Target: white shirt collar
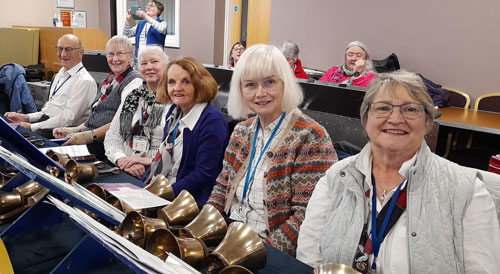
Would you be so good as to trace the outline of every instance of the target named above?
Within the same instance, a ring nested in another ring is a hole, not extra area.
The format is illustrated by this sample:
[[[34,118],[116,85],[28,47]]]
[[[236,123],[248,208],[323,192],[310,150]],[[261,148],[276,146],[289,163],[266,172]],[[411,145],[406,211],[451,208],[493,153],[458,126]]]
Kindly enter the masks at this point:
[[[78,72],[83,65],[82,62],[79,62],[79,63],[71,68],[72,69],[66,70],[63,66],[60,71],[60,72],[64,73],[66,72],[72,76]]]
[[[371,143],[368,143],[362,150],[359,154],[358,158],[356,161],[355,166],[365,177],[365,181],[371,189],[371,183],[372,162]],[[411,166],[413,166],[416,161],[418,153],[422,147],[413,155],[413,157],[403,163],[399,170],[399,174],[404,177],[407,178],[408,173]]]
[[[192,131],[195,126],[201,115],[201,114],[207,105],[207,103],[200,103],[202,104],[197,104],[189,111],[187,115],[186,115],[181,119],[179,123],[184,126],[190,128],[188,129]]]

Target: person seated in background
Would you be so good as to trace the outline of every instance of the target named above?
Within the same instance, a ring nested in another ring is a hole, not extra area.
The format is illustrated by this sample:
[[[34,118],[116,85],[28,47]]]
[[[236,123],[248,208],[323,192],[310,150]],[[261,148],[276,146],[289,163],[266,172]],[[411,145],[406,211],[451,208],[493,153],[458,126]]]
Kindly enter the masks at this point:
[[[297,44],[291,41],[284,41],[281,45],[280,49],[283,54],[287,60],[289,64],[294,71],[295,75],[296,78],[309,79],[309,78],[303,69],[302,66],[300,59],[298,59],[299,52],[299,48]]]
[[[21,65],[14,63],[8,63],[0,66],[0,114],[4,115],[7,112],[25,113],[23,114],[38,112],[31,92],[28,86],[25,78],[26,74],[25,70]]]
[[[245,51],[246,47],[244,42],[239,41],[234,44],[233,45],[230,51],[229,58],[230,62],[229,67],[231,68],[235,67],[240,57],[244,51]]]
[[[324,128],[315,121],[301,112],[298,107],[303,99],[303,94],[289,65],[281,51],[273,45],[254,45],[244,52],[232,76],[228,102],[228,113],[235,119],[246,118],[250,113],[257,115],[238,124],[232,134],[225,155],[222,171],[207,203],[226,213],[230,219],[246,223],[268,244],[295,257],[296,241],[308,201],[317,182],[337,159],[330,137]]]
[[[329,69],[320,79],[321,81],[358,86],[367,87],[368,85],[375,75],[374,67],[370,56],[367,49],[366,45],[358,41],[354,41],[349,43],[346,49],[344,56],[345,63],[343,65],[335,66]]]
[[[145,180],[148,184],[154,175],[161,174],[165,175],[171,183],[175,196],[182,190],[187,190],[196,200],[200,204],[204,204],[208,198],[222,168],[222,161],[224,157],[224,153],[228,140],[228,126],[221,113],[210,103],[219,90],[215,80],[202,64],[190,57],[177,57],[169,62],[167,69],[167,79],[168,101],[173,103],[168,112],[166,118],[163,141]]]
[[[164,10],[164,6],[160,1],[152,0],[146,4],[146,13],[142,10],[137,10],[135,15],[143,19],[136,26],[130,10],[128,10],[126,16],[126,22],[124,27],[123,34],[128,37],[135,37],[135,46],[134,61],[136,60],[139,53],[146,45],[155,45],[163,47],[164,46],[167,32],[167,22],[159,18]]]
[[[145,81],[143,85],[131,91],[120,106],[114,116],[109,129],[106,133],[104,141],[105,154],[110,161],[121,169],[135,177],[141,178],[151,163],[158,150],[158,148],[162,140],[164,123],[164,117],[167,112],[169,105],[163,104],[168,101],[165,87],[159,83],[164,82],[166,77],[166,67],[168,63],[168,58],[161,47],[153,46],[147,46],[139,53],[139,67],[142,79]]]
[[[82,64],[82,59],[84,51],[80,39],[72,34],[66,34],[59,39],[56,48],[57,56],[62,67],[54,78],[53,82],[51,86],[48,100],[39,112],[24,114],[8,112],[4,115],[13,122],[21,122],[21,126],[30,130],[46,138],[52,138],[52,130],[57,127],[77,126],[86,121],[91,113],[91,106],[97,93],[97,86],[95,81]]]
[[[481,180],[478,171],[455,164],[431,152],[423,138],[432,127],[436,111],[420,77],[407,71],[378,74],[370,83],[360,109],[362,123],[370,141],[359,154],[335,163],[319,181],[308,204],[305,219],[301,227],[298,239],[297,258],[313,267],[323,263],[336,263],[351,266],[360,272],[393,273],[497,273],[500,266],[498,255],[500,248],[500,228],[492,197]]]
[[[87,121],[81,124],[77,127],[60,127],[53,130],[54,137],[59,138],[71,138],[62,145],[87,144],[90,152],[94,154],[103,161],[105,159],[103,142],[104,137],[117,110],[131,91],[141,86],[143,82],[140,73],[132,68],[134,47],[127,37],[118,35],[111,38],[106,45],[106,55],[108,64],[111,71],[105,80],[101,83],[100,93],[98,93],[92,105],[92,112]]]

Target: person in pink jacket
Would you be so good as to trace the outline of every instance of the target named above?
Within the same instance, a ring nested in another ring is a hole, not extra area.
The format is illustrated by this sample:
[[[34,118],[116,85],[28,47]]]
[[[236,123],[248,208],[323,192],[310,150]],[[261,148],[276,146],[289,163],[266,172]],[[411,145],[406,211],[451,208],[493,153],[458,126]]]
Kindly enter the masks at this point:
[[[345,62],[343,65],[335,66],[329,69],[320,79],[321,81],[358,86],[367,87],[368,85],[375,75],[375,70],[366,46],[364,43],[357,41],[353,41],[346,46],[345,57]]]

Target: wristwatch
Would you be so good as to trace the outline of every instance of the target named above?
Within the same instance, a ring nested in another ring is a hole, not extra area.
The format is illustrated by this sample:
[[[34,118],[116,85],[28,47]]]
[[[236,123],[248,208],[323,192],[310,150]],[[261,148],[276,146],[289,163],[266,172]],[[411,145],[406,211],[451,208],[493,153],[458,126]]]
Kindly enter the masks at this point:
[[[353,73],[354,78],[355,77],[359,77],[360,76],[360,72],[356,71]]]

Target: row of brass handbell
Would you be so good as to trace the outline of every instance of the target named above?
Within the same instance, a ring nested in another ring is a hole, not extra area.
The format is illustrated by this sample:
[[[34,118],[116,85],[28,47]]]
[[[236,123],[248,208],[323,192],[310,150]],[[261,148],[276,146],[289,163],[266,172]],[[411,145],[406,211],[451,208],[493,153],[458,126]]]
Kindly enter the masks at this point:
[[[135,210],[126,203],[109,194],[98,185],[93,184],[86,187],[93,193],[109,202],[115,202],[115,206],[127,214],[117,232],[127,239],[163,260],[167,260],[168,251],[195,268],[202,270],[206,273],[252,273],[248,269],[258,269],[265,266],[267,258],[265,248],[261,239],[251,228],[240,222],[235,222],[228,226],[223,216],[217,209],[210,205],[204,205],[201,211],[190,193],[184,190],[175,198],[171,185],[166,177],[158,174],[145,189],[160,197],[173,202],[171,204],[157,210],[157,218],[147,217],[146,210]]]
[[[94,181],[99,174],[109,174],[107,173],[117,174],[121,173],[120,168],[114,168],[104,169],[105,165],[102,161],[94,161],[95,159],[95,155],[82,156],[78,157],[71,157],[67,154],[57,153],[49,149],[46,154],[46,155],[56,162],[58,162],[64,167],[66,171],[64,175],[66,182],[70,184],[80,183],[80,184]],[[60,173],[57,167],[51,166],[47,168],[52,176],[59,177]],[[81,164],[76,161],[93,161],[93,162]]]
[[[33,205],[47,194],[50,191],[31,179],[30,180],[25,183],[13,189],[13,191],[9,192],[0,191],[0,224],[13,217],[17,216]]]

